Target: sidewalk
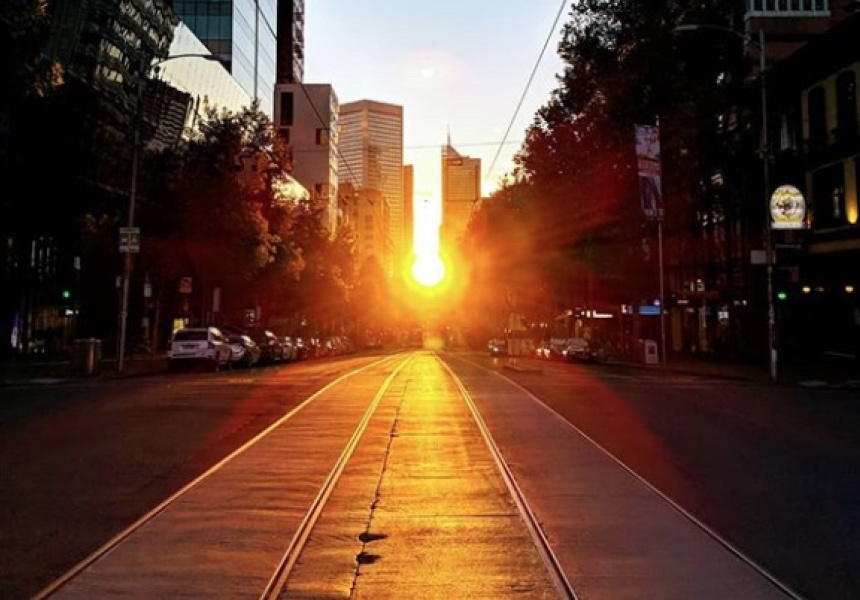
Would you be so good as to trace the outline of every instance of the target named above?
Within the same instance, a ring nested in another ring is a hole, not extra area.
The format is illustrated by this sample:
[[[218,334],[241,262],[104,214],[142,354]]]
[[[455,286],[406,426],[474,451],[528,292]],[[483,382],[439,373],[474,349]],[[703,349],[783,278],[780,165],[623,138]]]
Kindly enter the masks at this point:
[[[125,361],[123,373],[117,373],[115,358],[103,358],[93,374],[76,373],[70,361],[44,361],[40,362],[20,361],[0,364],[0,386],[52,384],[98,378],[127,377],[167,371],[166,356],[162,354],[147,358],[130,358]],[[643,371],[688,374],[763,383],[770,383],[770,366],[764,362],[721,361],[704,358],[672,356],[666,364],[649,365],[625,359],[611,358],[600,364],[610,368],[633,369]],[[836,357],[826,357],[814,362],[787,361],[777,364],[777,385],[791,386],[860,389],[860,360]],[[505,368],[539,372],[547,362],[531,357],[517,357],[514,364],[509,358],[505,359]]]
[[[107,378],[136,376],[166,371],[167,367],[166,356],[162,354],[149,357],[135,357],[126,359],[122,373],[117,372],[116,358],[111,357],[103,358],[90,373],[81,372],[73,365],[71,360],[17,361],[0,364],[0,386],[29,385],[46,385],[63,383],[69,381],[78,381]]]

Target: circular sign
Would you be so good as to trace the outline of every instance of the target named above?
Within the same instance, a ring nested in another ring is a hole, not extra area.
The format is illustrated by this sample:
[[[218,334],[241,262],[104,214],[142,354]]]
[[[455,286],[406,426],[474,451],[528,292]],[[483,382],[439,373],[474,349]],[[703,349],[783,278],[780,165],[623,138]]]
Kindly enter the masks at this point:
[[[770,200],[770,210],[772,221],[772,228],[777,229],[801,229],[805,228],[806,203],[803,195],[798,188],[790,185],[781,185],[773,193]]]

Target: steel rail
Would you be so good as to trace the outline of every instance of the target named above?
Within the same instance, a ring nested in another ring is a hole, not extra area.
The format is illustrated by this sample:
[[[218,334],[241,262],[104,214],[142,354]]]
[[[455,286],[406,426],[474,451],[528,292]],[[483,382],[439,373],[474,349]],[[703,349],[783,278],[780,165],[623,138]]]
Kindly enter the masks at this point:
[[[460,378],[446,362],[436,355],[437,359],[455,383],[460,393],[467,405],[495,462],[512,498],[554,584],[561,597],[571,600],[576,600],[577,596],[536,517],[505,459],[495,442],[489,429],[471,395]]]
[[[402,360],[386,378],[377,391],[353,433],[302,520],[260,598],[262,600],[277,600],[281,595],[300,555],[307,542],[316,523],[321,516],[328,500],[365,433],[383,397],[397,376],[414,357],[414,353]]]
[[[31,600],[45,600],[56,593],[83,572],[169,508],[188,492],[219,471],[227,464],[256,444],[262,439],[289,420],[319,397],[346,380],[363,372],[397,359],[401,359],[402,353],[383,357],[368,364],[343,374],[309,396],[297,406],[201,474],[116,535],[43,589],[33,596]]]

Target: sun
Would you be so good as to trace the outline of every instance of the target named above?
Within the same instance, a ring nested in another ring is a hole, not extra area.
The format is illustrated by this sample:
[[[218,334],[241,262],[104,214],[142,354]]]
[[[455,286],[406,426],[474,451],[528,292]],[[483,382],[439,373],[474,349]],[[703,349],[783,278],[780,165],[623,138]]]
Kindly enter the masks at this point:
[[[425,287],[432,287],[438,285],[443,279],[445,275],[445,268],[441,258],[437,255],[420,255],[413,264],[412,271],[412,276],[417,283]]]

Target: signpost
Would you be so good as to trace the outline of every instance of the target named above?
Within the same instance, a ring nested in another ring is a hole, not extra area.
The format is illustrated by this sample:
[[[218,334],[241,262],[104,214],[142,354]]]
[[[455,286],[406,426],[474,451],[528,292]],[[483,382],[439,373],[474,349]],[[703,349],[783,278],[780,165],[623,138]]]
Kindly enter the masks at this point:
[[[121,227],[119,230],[119,251],[122,253],[140,253],[140,228],[136,227]]]

